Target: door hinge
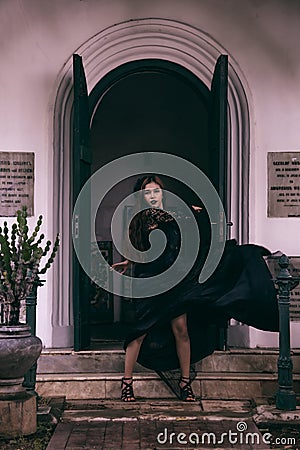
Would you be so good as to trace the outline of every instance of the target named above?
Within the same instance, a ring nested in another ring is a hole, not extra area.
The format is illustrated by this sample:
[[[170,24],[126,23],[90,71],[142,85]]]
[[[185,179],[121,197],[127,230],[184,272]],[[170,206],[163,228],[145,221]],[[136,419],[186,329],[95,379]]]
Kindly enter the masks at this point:
[[[80,216],[76,215],[74,217],[74,232],[73,234],[75,239],[78,239],[79,237],[79,217]]]

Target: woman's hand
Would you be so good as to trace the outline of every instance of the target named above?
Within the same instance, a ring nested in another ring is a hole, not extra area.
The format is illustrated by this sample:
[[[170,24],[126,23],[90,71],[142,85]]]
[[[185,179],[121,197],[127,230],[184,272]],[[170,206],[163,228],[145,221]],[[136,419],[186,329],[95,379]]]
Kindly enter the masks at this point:
[[[193,207],[194,211],[199,212],[203,209],[202,208],[198,206],[192,205],[192,209]]]
[[[116,270],[122,274],[126,273],[127,271],[130,267],[132,263],[128,260],[126,260],[121,262],[113,264],[110,268]]]

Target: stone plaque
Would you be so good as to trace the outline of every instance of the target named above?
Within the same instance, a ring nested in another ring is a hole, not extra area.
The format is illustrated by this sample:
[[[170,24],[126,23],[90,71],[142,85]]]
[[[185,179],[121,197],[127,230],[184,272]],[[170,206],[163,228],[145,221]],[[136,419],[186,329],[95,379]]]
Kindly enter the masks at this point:
[[[24,152],[10,152],[0,151],[0,216],[10,217],[16,215],[16,211],[23,206],[27,206],[28,216],[32,216],[34,213],[34,153]]]
[[[268,217],[300,217],[300,152],[268,152]]]

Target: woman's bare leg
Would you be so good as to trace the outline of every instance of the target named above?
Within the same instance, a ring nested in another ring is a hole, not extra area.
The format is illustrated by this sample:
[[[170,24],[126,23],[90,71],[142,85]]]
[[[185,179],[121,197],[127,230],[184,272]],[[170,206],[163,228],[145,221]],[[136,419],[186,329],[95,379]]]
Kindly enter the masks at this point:
[[[126,348],[125,363],[125,369],[124,376],[122,379],[122,400],[128,402],[135,401],[135,397],[134,397],[132,388],[133,378],[132,378],[134,366],[137,360],[141,345],[146,335],[145,334],[130,342]],[[128,390],[126,393],[126,389]]]
[[[187,314],[182,315],[177,317],[171,321],[172,328],[174,335],[176,343],[176,348],[181,370],[181,376],[180,387],[183,388],[189,382],[190,378],[190,361],[191,357],[190,342],[187,326]],[[194,401],[192,391],[186,400],[190,401]],[[182,380],[183,378],[187,381]]]
[[[146,335],[147,334],[144,334],[129,343],[126,349],[125,362],[125,371],[124,376],[127,378],[132,378],[132,377],[134,366],[137,360],[141,345]]]
[[[174,335],[176,343],[176,348],[181,370],[181,376],[189,378],[190,374],[190,341],[188,333],[187,324],[187,314],[182,315],[177,317],[171,321],[172,328]]]

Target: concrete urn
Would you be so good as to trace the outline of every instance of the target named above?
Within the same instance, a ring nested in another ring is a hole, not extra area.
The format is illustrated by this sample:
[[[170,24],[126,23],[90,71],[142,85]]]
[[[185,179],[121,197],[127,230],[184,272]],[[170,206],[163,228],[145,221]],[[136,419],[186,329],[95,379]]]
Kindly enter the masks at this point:
[[[42,341],[37,337],[31,335],[29,326],[24,324],[14,325],[15,326],[3,325],[0,326],[0,400],[4,398],[12,398],[26,392],[22,385],[24,376],[25,374],[37,360],[42,350]]]
[[[27,392],[22,385],[25,374],[37,360],[42,350],[42,343],[39,338],[31,335],[29,326],[24,324],[21,324],[13,326],[5,325],[0,325],[0,437],[11,437],[35,433],[37,428],[37,417],[36,419],[37,405],[36,396],[32,393]]]

